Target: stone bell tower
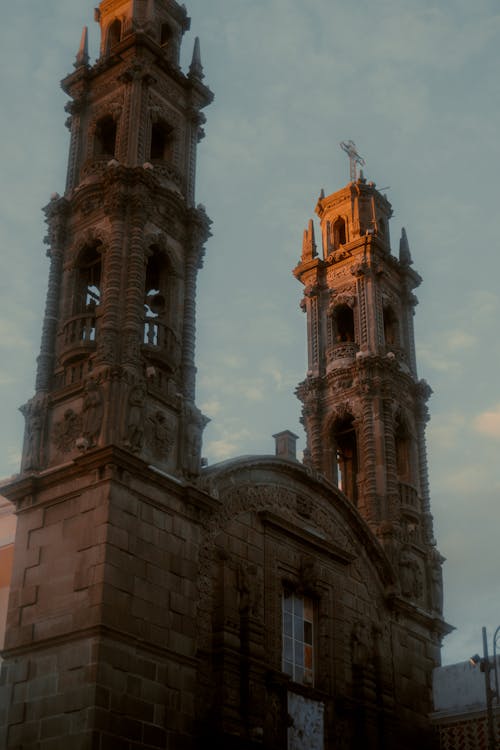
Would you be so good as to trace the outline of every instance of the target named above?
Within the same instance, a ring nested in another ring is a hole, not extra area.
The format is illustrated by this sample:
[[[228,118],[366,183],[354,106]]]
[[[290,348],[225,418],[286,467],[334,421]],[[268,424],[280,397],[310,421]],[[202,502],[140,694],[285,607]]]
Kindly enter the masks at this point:
[[[204,84],[197,40],[188,76],[179,69],[180,42],[189,22],[184,8],[169,0],[104,0],[95,14],[101,28],[100,59],[89,68],[85,28],[74,71],[61,84],[71,100],[68,105],[71,140],[65,197],[53,196],[45,210],[49,229],[47,238],[51,268],[34,400],[24,408],[27,423],[23,470],[43,470],[99,446],[120,445],[167,472],[192,477],[199,473],[202,428],[206,421],[194,404],[195,289],[210,223],[202,207],[194,205],[196,145],[203,133],[201,110],[213,97]]]
[[[196,665],[194,639],[196,612],[194,584],[196,537],[204,502],[195,485],[200,471],[201,434],[207,420],[195,406],[195,292],[210,224],[203,207],[195,204],[196,147],[203,134],[203,109],[214,97],[204,83],[198,39],[187,75],[179,67],[181,39],[190,24],[185,8],[174,0],[103,0],[95,12],[101,33],[100,56],[93,66],[89,63],[87,33],[85,28],[73,71],[61,84],[70,99],[68,124],[71,135],[65,195],[53,195],[45,210],[48,226],[49,281],[34,398],[22,409],[26,422],[21,474],[1,491],[15,504],[18,520],[0,688],[0,746],[7,748],[140,748],[180,747],[193,720]]]
[[[430,507],[424,430],[428,415],[426,403],[432,391],[425,381],[418,380],[414,344],[413,317],[417,300],[412,291],[422,280],[413,268],[406,232],[403,228],[397,258],[391,252],[389,223],[392,213],[390,202],[361,174],[342,189],[326,197],[322,191],[315,209],[321,224],[320,255],[317,248],[313,220],[305,232],[301,260],[293,272],[305,287],[302,306],[307,315],[308,373],[296,391],[303,404],[303,422],[307,435],[306,462],[342,489],[381,542],[400,575],[402,594],[428,611],[442,611],[441,557],[434,545]]]

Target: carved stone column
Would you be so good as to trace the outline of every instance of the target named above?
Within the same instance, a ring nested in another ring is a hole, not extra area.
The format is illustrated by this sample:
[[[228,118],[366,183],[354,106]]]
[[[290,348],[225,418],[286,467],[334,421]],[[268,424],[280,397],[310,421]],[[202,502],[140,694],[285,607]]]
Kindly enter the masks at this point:
[[[64,198],[55,197],[45,209],[49,230],[48,240],[50,247],[48,254],[51,260],[45,310],[42,333],[40,352],[37,362],[36,391],[46,392],[50,390],[55,360],[55,353],[56,337],[60,303],[63,261],[63,247],[65,236],[66,218],[69,206]]]
[[[122,353],[122,360],[127,367],[138,370],[141,362],[140,353],[140,346],[142,338],[144,325],[144,301],[146,266],[145,248],[143,239],[144,233],[144,227],[147,217],[147,196],[134,196],[131,207],[131,218],[130,241],[128,261],[128,278],[126,288],[126,297],[123,332],[124,349]]]
[[[97,346],[97,361],[101,364],[113,364],[118,361],[119,341],[119,333],[121,326],[121,310],[123,257],[125,232],[125,222],[128,196],[122,186],[113,180],[113,175],[106,175],[106,204],[105,208],[111,222],[110,243],[104,258],[104,271],[102,312],[99,328]]]

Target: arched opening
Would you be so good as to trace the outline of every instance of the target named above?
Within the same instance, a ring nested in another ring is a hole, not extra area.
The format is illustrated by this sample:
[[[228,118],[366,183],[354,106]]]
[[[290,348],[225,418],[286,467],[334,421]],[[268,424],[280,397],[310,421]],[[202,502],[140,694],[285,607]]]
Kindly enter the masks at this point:
[[[386,223],[384,219],[380,218],[378,222],[378,226],[379,234],[383,237],[385,237],[386,231]]]
[[[353,342],[355,338],[354,333],[354,317],[352,308],[345,304],[343,304],[336,307],[333,314],[334,326],[334,343],[349,342]]]
[[[399,482],[407,483],[411,483],[411,463],[410,459],[411,445],[411,438],[407,426],[399,419],[396,426],[395,435],[396,469]]]
[[[173,36],[172,29],[168,23],[164,23],[161,25],[160,36],[160,42],[161,46],[165,46],[169,44]]]
[[[383,309],[384,340],[386,347],[397,347],[399,343],[399,328],[398,319],[392,307],[388,306]]]
[[[172,157],[173,145],[173,129],[169,126],[162,122],[152,123],[150,156],[151,160],[155,160],[170,161]]]
[[[119,43],[121,39],[122,29],[122,24],[119,19],[115,19],[110,25],[108,29],[107,44],[107,50],[108,52]]]
[[[333,228],[333,243],[334,249],[338,249],[342,245],[346,244],[346,225],[345,221],[342,217],[338,217],[334,223]]]
[[[117,128],[116,122],[111,115],[107,115],[99,120],[96,125],[94,140],[94,157],[104,157],[113,158],[115,155]]]
[[[159,323],[165,316],[167,300],[164,293],[165,279],[165,260],[158,250],[154,250],[148,261],[146,272],[145,297],[144,305],[145,311],[144,343],[153,346],[159,346],[160,340],[160,330]]]
[[[348,416],[343,419],[337,421],[334,426],[333,431],[333,448],[334,452],[333,473],[333,481],[355,505],[357,503],[357,480],[358,466],[357,443],[356,431],[354,425],[354,420],[352,416]]]
[[[96,340],[96,311],[101,303],[101,290],[102,268],[101,255],[99,251],[99,242],[86,248],[81,254],[78,265],[77,288],[73,301],[73,315],[71,339],[87,343]]]

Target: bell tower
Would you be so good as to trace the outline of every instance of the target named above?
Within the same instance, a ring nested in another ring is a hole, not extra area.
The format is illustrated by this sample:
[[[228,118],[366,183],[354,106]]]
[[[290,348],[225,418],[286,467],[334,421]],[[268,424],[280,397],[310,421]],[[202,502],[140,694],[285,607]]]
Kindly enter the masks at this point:
[[[436,590],[441,598],[441,557],[434,545],[429,499],[425,436],[428,413],[426,404],[432,389],[417,377],[413,324],[414,309],[417,301],[413,291],[422,281],[413,267],[405,229],[401,235],[398,258],[392,255],[389,222],[393,213],[388,199],[360,174],[342,189],[330,195],[321,194],[316,206],[321,228],[319,253],[312,219],[304,234],[302,256],[293,274],[305,286],[302,307],[307,316],[308,369],[306,378],[296,391],[303,405],[303,421],[307,436],[306,463],[341,489],[354,505],[376,535],[401,575],[402,595],[428,610],[440,610],[441,604],[424,591]]]
[[[188,747],[193,732],[197,661],[195,642],[197,541],[206,501],[197,487],[203,429],[207,421],[195,404],[195,286],[211,224],[202,206],[195,203],[196,148],[203,135],[204,109],[214,96],[204,83],[198,39],[187,74],[179,66],[181,39],[190,24],[185,8],[174,0],[103,0],[94,13],[101,32],[100,57],[90,65],[87,28],[83,32],[73,71],[61,84],[68,97],[70,144],[65,195],[54,194],[45,210],[50,270],[34,398],[22,408],[26,421],[21,473],[1,490],[17,509],[17,530],[0,685],[0,746],[5,748],[70,747],[86,749]]]
[[[211,224],[202,207],[194,203],[196,146],[203,133],[203,109],[213,97],[204,83],[197,40],[188,76],[179,69],[180,43],[189,22],[185,9],[172,0],[104,0],[95,12],[101,31],[100,59],[89,68],[86,28],[83,33],[74,71],[61,84],[71,100],[68,106],[71,139],[65,196],[54,195],[45,210],[49,229],[47,238],[51,268],[34,400],[24,408],[27,422],[23,470],[43,470],[91,449],[109,444],[121,446],[171,474],[194,477],[199,473],[202,428],[206,421],[195,405],[195,296],[197,275]]]

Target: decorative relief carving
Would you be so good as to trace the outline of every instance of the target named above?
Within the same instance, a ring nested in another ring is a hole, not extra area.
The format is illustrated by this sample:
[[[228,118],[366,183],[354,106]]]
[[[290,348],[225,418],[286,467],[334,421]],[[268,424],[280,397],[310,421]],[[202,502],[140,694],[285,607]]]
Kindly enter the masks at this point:
[[[239,613],[255,617],[258,616],[261,609],[263,583],[259,579],[257,566],[249,563],[239,562],[237,569],[237,587],[239,595]]]
[[[220,494],[222,505],[219,511],[208,518],[204,524],[205,532],[200,549],[198,578],[199,584],[198,621],[200,648],[208,647],[210,639],[210,619],[212,588],[211,572],[215,553],[215,539],[225,528],[228,522],[236,518],[241,513],[269,510],[283,517],[302,523],[299,508],[303,508],[303,497],[288,488],[269,484],[256,485],[252,484],[223,488]],[[345,527],[341,527],[330,511],[323,507],[322,503],[312,502],[310,518],[315,527],[322,530],[328,539],[340,548],[354,555],[357,549]],[[315,579],[316,575],[315,569],[308,566],[307,559],[304,558],[303,570],[306,578]],[[218,495],[216,485],[205,488],[214,496]]]
[[[199,475],[200,470],[202,439],[202,433],[204,428],[210,420],[202,414],[195,404],[186,400],[183,407],[184,425],[183,464],[185,474],[189,477],[195,477]]]
[[[42,433],[46,415],[46,399],[43,397],[35,397],[20,409],[25,419],[26,428],[23,461],[23,470],[38,469],[41,464],[41,443]]]
[[[408,549],[403,549],[400,556],[399,565],[401,592],[404,597],[410,598],[416,600],[421,600],[424,592],[423,575],[421,566],[415,556],[410,553]]]
[[[430,577],[430,604],[433,611],[442,614],[443,608],[443,586],[442,565],[444,559],[436,548],[432,548],[430,558],[431,558]]]
[[[128,414],[125,435],[124,445],[134,452],[139,452],[142,447],[144,438],[145,416],[144,409],[145,411],[146,389],[144,383],[140,382],[133,386],[129,394],[128,405]]]
[[[82,433],[82,420],[81,415],[76,414],[71,408],[67,408],[64,413],[63,419],[55,423],[52,432],[52,441],[58,450],[63,453],[67,453],[74,449],[76,440]]]
[[[103,401],[99,386],[92,377],[86,384],[85,389],[82,410],[82,434],[88,442],[88,447],[92,447],[96,445],[101,430],[103,414]]]
[[[148,444],[153,454],[158,458],[166,460],[171,450],[174,440],[174,436],[175,426],[173,420],[168,417],[163,411],[158,410],[148,417]]]

